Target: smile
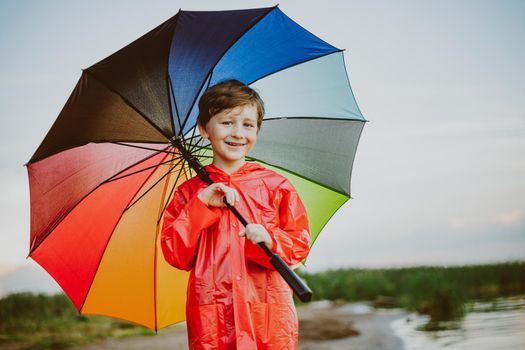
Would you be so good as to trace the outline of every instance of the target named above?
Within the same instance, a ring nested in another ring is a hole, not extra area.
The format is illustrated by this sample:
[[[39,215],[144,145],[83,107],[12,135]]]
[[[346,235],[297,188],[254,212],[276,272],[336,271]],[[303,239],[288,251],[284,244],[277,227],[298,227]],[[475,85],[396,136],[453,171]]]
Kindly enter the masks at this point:
[[[225,141],[225,143],[231,146],[237,147],[240,146],[245,146],[246,144],[247,143],[243,143],[229,142]]]

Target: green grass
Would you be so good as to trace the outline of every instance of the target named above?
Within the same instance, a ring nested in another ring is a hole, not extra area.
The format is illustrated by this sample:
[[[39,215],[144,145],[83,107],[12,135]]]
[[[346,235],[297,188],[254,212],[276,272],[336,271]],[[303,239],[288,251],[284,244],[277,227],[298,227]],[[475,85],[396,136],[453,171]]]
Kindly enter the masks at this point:
[[[154,334],[154,332],[128,322],[99,316],[80,316],[68,298],[63,294],[51,295],[24,293],[19,294],[12,294],[0,300],[0,344],[13,343],[23,344],[22,349],[28,350],[33,349],[65,349],[72,345],[82,344],[109,337],[122,337],[136,335],[147,335]]]
[[[432,322],[445,321],[459,319],[464,315],[466,306],[469,301],[521,294],[525,293],[525,262],[510,262],[498,264],[446,267],[433,266],[404,268],[380,269],[340,269],[311,274],[304,272],[300,273],[314,292],[314,300],[326,299],[330,300],[363,301],[391,300],[393,305],[416,311],[420,313],[429,315]]]

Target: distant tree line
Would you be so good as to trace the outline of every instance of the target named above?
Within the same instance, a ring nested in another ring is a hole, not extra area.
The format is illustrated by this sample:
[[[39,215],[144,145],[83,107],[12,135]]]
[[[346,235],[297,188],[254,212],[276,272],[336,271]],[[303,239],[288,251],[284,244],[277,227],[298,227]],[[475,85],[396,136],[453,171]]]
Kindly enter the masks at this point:
[[[448,320],[460,317],[464,314],[465,303],[470,300],[485,299],[516,295],[525,293],[525,262],[509,262],[500,264],[445,267],[432,266],[403,268],[379,269],[357,269],[353,268],[332,270],[316,273],[300,272],[301,276],[305,279],[314,292],[314,300],[370,301],[375,302],[377,306],[397,306],[429,315],[432,321]]]

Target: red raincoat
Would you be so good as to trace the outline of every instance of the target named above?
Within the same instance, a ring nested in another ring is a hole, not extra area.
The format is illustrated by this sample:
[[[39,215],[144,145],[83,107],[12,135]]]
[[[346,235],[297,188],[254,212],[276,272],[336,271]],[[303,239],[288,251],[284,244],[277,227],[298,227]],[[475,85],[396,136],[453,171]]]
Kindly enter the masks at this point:
[[[207,186],[200,178],[194,177],[178,187],[171,202],[166,211],[162,233],[162,249],[166,260],[177,268],[191,271],[187,293],[186,313],[190,349],[237,349],[241,350],[260,349],[297,349],[298,325],[291,289],[270,263],[262,249],[238,234],[243,226],[227,208],[206,207],[197,197],[198,192]],[[266,228],[273,240],[273,251],[279,254],[287,264],[293,265],[303,260],[308,255],[310,239],[306,211],[296,191],[286,178],[255,163],[247,163],[230,176],[213,165],[205,167],[213,181],[220,182],[238,190],[241,200],[235,205],[239,212],[251,223],[260,223]]]

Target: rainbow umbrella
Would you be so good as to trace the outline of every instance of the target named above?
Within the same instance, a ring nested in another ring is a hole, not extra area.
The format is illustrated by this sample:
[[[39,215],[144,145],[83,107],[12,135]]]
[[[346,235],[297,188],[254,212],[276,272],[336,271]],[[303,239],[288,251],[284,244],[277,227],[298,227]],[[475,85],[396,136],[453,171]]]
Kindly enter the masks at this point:
[[[103,60],[84,70],[78,83],[49,132],[28,163],[31,203],[31,225],[30,256],[56,280],[81,313],[105,315],[132,321],[156,330],[185,319],[185,297],[188,274],[170,267],[162,257],[159,240],[163,214],[176,186],[195,174],[170,140],[183,137],[187,148],[205,164],[210,162],[210,148],[196,132],[197,101],[207,87],[225,79],[237,79],[257,89],[265,102],[267,114],[250,160],[263,163],[289,178],[300,193],[309,214],[313,241],[336,210],[349,199],[351,171],[358,141],[365,121],[356,103],[347,77],[342,51],[315,36],[289,18],[277,7],[257,9],[207,12],[182,11],[140,38]]]

